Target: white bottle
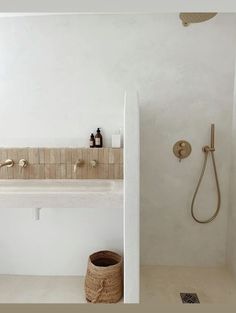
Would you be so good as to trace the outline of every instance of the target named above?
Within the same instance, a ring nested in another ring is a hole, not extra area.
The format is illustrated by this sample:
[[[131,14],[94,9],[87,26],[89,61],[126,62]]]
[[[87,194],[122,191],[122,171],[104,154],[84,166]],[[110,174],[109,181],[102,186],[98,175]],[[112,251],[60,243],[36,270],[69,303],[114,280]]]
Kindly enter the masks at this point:
[[[121,131],[119,130],[118,132],[112,135],[112,148],[120,148],[121,146]]]

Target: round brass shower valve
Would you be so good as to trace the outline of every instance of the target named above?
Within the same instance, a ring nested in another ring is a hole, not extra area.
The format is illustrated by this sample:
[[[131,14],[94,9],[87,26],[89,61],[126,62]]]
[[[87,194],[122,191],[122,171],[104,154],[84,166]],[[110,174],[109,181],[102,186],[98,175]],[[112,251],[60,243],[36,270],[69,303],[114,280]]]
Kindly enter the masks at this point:
[[[173,152],[175,155],[179,160],[180,161],[185,158],[187,158],[190,154],[192,149],[190,143],[184,140],[179,140],[181,141],[176,142],[173,147]]]

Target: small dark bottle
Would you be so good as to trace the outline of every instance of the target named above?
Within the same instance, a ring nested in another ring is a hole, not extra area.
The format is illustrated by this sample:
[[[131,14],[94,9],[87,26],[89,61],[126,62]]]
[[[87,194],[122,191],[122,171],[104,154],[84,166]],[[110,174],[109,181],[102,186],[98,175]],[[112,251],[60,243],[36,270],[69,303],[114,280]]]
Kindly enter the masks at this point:
[[[100,148],[103,146],[103,142],[101,133],[100,132],[100,127],[99,129],[98,127],[97,132],[95,136],[95,147]]]
[[[90,148],[94,148],[95,146],[95,139],[93,133],[90,135]]]

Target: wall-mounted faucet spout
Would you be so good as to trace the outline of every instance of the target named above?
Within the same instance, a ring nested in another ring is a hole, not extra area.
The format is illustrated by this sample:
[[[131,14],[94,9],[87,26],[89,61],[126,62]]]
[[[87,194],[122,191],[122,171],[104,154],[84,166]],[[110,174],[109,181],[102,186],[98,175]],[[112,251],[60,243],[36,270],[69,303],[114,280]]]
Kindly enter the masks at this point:
[[[7,159],[5,162],[1,163],[0,164],[0,168],[5,166],[10,167],[12,167],[14,165],[14,161],[10,159]]]

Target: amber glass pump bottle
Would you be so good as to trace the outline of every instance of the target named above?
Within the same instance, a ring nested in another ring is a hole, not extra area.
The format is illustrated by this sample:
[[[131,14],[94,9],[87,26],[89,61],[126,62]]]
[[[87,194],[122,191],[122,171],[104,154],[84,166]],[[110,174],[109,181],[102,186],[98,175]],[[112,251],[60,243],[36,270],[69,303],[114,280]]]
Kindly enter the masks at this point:
[[[94,148],[95,146],[95,139],[93,133],[91,133],[90,138],[90,148]]]
[[[103,141],[102,136],[100,130],[100,128],[97,128],[97,132],[95,136],[95,147],[99,148],[103,147]]]

